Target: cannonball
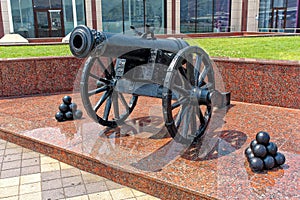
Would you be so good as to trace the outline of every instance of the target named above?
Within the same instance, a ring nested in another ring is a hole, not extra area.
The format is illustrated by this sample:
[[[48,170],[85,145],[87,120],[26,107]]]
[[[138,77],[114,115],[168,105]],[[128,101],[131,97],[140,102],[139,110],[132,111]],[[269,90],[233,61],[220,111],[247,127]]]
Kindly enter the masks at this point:
[[[80,110],[76,110],[74,114],[74,119],[81,119],[82,118],[83,112]]]
[[[64,120],[64,114],[61,112],[57,112],[55,115],[55,119],[59,122],[65,121]]]
[[[69,111],[65,113],[65,116],[67,120],[72,120],[73,118],[73,113],[70,111]]]
[[[69,111],[69,108],[67,104],[63,103],[59,105],[59,110],[63,113],[67,113],[65,112]]]
[[[268,142],[270,143],[266,146],[268,154],[272,155],[272,156],[276,155],[278,149],[276,144],[272,142]]]
[[[249,147],[246,148],[244,153],[246,154],[244,155],[247,155],[251,153],[252,153],[252,149]]]
[[[267,151],[265,146],[261,144],[256,144],[258,145],[255,145],[252,151],[253,151],[253,153],[256,157],[263,158],[267,155]]]
[[[252,153],[254,152],[251,153],[247,155],[246,156],[248,160],[249,161],[256,156]]]
[[[277,166],[278,165],[279,166],[284,164],[286,159],[285,158],[285,157],[282,153],[278,152],[277,152],[275,156],[274,155],[274,159]]]
[[[261,131],[257,133],[256,138],[256,139],[259,144],[268,145],[269,141],[270,141],[270,137],[268,133],[263,131]]]
[[[255,157],[249,160],[250,168],[254,171],[262,171],[264,167],[264,165],[263,160],[257,157]]]
[[[69,106],[70,112],[71,110],[74,114],[77,109],[77,104],[75,103],[71,103]]]
[[[254,146],[257,144],[258,144],[256,140],[252,140],[250,144],[251,149],[253,150]]]
[[[69,96],[64,96],[62,99],[63,102],[68,105],[71,104],[72,98]]]
[[[267,155],[263,160],[265,169],[267,169],[268,170],[273,168],[275,164],[274,158],[270,155]]]

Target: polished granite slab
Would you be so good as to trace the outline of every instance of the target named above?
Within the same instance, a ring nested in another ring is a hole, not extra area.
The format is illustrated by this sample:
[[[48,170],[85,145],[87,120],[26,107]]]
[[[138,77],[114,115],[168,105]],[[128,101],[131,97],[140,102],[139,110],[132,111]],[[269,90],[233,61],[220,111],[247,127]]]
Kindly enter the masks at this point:
[[[179,144],[169,137],[164,125],[160,99],[140,97],[136,107],[124,125],[114,129],[108,129],[95,123],[84,114],[83,119],[73,121],[57,122],[54,117],[62,98],[65,94],[6,99],[0,100],[0,138],[2,138],[48,155],[80,168],[103,176],[120,183],[143,191],[163,199],[292,199],[300,199],[300,110],[237,102],[233,102],[228,108],[221,110],[216,110],[205,137],[196,144]],[[286,157],[286,162],[283,166],[259,173],[252,172],[244,155],[244,150],[254,138],[256,133],[261,130],[269,132],[272,141],[278,145],[279,149]],[[80,110],[84,110],[78,94],[70,94]]]

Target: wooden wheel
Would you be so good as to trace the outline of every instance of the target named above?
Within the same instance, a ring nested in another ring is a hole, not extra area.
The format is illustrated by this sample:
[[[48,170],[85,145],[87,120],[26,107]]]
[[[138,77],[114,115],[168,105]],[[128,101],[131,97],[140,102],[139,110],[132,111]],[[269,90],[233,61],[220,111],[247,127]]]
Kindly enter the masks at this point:
[[[133,110],[138,100],[138,96],[127,94],[122,93],[115,90],[115,87],[118,80],[115,75],[114,62],[112,58],[91,56],[86,60],[83,70],[80,85],[81,99],[82,97],[83,104],[88,115],[95,121],[99,123],[104,126],[115,127],[123,123]]]
[[[166,126],[171,136],[176,140],[185,143],[190,143],[204,134],[210,120],[212,112],[212,106],[210,101],[211,95],[215,88],[214,74],[211,61],[205,51],[198,47],[194,46],[189,46],[179,51],[172,61],[168,69],[164,83],[163,96],[163,112]]]

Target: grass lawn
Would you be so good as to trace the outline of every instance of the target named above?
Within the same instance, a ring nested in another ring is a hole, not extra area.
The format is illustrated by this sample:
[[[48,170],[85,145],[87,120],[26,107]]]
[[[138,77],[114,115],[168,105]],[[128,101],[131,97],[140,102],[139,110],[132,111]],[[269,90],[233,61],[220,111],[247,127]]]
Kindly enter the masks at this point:
[[[210,56],[215,57],[221,57],[244,58],[271,59],[274,60],[300,60],[300,36],[287,36],[283,37],[249,37],[239,38],[212,38],[190,39],[187,40],[190,45],[195,45],[199,46],[205,50]]]
[[[187,40],[190,45],[196,45],[202,47],[210,56],[215,57],[249,58],[267,59],[280,60],[300,60],[300,36],[287,36],[283,37],[246,37],[242,38],[238,37],[228,38],[210,38],[188,39]],[[41,45],[37,46],[0,46],[0,58],[40,57],[41,56],[66,56],[71,55],[68,45]]]

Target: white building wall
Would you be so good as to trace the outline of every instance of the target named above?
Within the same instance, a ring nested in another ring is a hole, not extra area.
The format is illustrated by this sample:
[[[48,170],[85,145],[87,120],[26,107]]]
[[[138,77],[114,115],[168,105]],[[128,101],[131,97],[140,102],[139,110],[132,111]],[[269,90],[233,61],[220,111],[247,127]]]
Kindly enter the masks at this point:
[[[90,0],[86,0],[85,3],[86,20],[86,24],[88,27],[92,27],[92,9],[91,2]],[[101,5],[101,2],[100,3]]]
[[[231,32],[237,32],[241,31],[242,8],[242,0],[232,0],[231,9]]]
[[[10,23],[9,19],[8,6],[8,1],[6,0],[2,0],[0,1],[1,5],[2,18],[3,22],[4,34],[6,34],[10,33]]]
[[[176,7],[175,20],[175,24],[176,28],[175,32],[176,34],[180,33],[180,0],[176,0]]]
[[[254,31],[258,31],[258,23],[259,7],[259,0],[248,0],[248,10],[247,27],[247,31],[251,31],[250,32]]]
[[[102,21],[102,3],[101,5],[102,0],[96,0],[96,10],[97,26],[97,30],[101,31],[103,30]]]
[[[168,33],[166,34],[171,34],[172,32],[172,0],[167,0],[167,6],[166,4],[167,10],[166,8],[167,15],[166,13],[167,19],[166,18],[167,27],[166,25],[167,29],[166,32]]]

